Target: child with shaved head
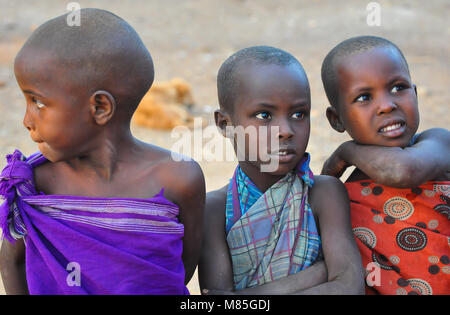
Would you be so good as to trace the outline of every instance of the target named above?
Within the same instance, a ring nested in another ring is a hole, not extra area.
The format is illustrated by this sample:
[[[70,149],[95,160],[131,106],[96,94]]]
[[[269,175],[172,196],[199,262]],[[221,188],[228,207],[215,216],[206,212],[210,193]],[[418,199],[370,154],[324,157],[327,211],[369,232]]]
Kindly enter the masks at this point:
[[[309,82],[301,64],[294,56],[280,49],[266,46],[257,46],[242,49],[228,58],[219,69],[217,84],[220,109],[215,114],[216,124],[233,143],[239,160],[239,164],[229,184],[218,190],[209,192],[206,198],[204,240],[199,267],[200,287],[209,294],[359,294],[363,292],[363,272],[360,258],[351,232],[349,212],[349,203],[345,188],[341,182],[330,176],[314,176],[309,167],[310,155],[306,152],[310,131],[310,112],[311,106]],[[229,127],[237,130],[241,127],[247,130],[256,129],[255,134],[250,133],[243,143],[239,143],[239,134],[226,132]],[[258,153],[253,159],[249,153],[255,147],[259,148]],[[265,168],[267,162],[275,168]]]
[[[154,78],[153,63],[150,54],[133,28],[121,18],[109,12],[97,9],[81,9],[81,26],[67,26],[65,15],[54,18],[36,29],[17,55],[14,67],[17,81],[26,98],[26,110],[23,122],[33,140],[38,143],[39,152],[27,158],[19,150],[7,156],[7,164],[0,177],[0,193],[5,200],[0,209],[0,221],[3,234],[11,243],[3,242],[0,258],[3,281],[7,294],[187,294],[186,285],[195,270],[200,251],[202,215],[205,195],[204,180],[198,164],[190,160],[174,162],[170,152],[135,139],[130,130],[130,120],[141,99],[151,86]]]
[[[353,140],[343,143],[324,164],[322,173],[340,177],[348,166],[355,165],[356,169],[347,180],[346,185],[350,197],[353,232],[357,238],[363,261],[369,272],[373,271],[370,263],[376,264],[380,272],[377,277],[367,279],[367,292],[385,294],[448,294],[450,286],[449,275],[448,241],[450,234],[450,132],[445,129],[435,128],[416,134],[419,124],[419,115],[416,87],[412,82],[406,59],[398,47],[386,39],[372,36],[360,36],[343,41],[330,51],[322,64],[322,79],[330,104],[326,113],[331,126],[339,132],[347,131]]]

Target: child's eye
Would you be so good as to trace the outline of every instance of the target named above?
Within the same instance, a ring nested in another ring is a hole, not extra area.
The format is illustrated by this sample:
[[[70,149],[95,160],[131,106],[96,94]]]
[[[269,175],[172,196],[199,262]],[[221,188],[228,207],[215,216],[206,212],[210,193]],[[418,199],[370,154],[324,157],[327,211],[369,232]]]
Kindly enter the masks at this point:
[[[396,85],[391,89],[391,93],[394,94],[400,91],[405,89],[406,87],[403,85],[402,85],[398,84],[400,85]]]
[[[260,112],[255,115],[256,118],[262,120],[267,120],[271,118],[271,117],[270,113],[266,112]]]
[[[301,112],[298,112],[294,113],[291,117],[295,119],[303,119],[305,116],[305,114]]]
[[[40,109],[44,107],[45,105],[40,101],[34,98],[32,98],[32,102],[36,104],[36,106]]]
[[[360,102],[369,101],[370,99],[370,94],[363,94],[359,96],[353,101],[356,102]]]

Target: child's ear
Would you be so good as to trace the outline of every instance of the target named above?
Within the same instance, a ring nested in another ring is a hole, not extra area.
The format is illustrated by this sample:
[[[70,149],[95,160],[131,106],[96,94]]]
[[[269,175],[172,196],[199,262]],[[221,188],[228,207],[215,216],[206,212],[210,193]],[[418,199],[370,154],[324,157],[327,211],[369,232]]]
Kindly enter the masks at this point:
[[[345,131],[345,129],[341,121],[340,120],[339,115],[335,107],[329,106],[326,111],[326,115],[330,124],[332,127],[332,128],[341,133]]]
[[[116,109],[116,103],[114,98],[108,91],[99,90],[94,93],[90,98],[90,108],[91,114],[95,121],[99,125],[103,125],[107,123],[113,116]]]
[[[228,113],[225,112],[221,110],[216,110],[214,113],[215,122],[217,127],[224,137],[227,137],[226,128],[227,126],[231,126],[231,121]]]

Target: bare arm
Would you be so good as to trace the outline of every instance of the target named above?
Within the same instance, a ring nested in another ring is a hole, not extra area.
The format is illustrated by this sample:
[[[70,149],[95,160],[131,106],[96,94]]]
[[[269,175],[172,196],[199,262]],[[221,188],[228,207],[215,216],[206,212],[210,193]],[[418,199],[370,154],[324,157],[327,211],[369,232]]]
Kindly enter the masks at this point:
[[[25,246],[23,240],[18,240],[14,245],[5,240],[3,240],[0,252],[0,270],[6,293],[12,295],[25,295],[29,294],[26,280],[25,265]]]
[[[204,226],[203,231],[204,231],[202,251],[199,266],[199,279],[201,291],[208,290],[210,294],[216,294],[219,290],[225,294],[230,294],[233,289],[233,279],[232,264],[226,239],[225,224],[226,186],[220,190],[208,193],[206,200]]]
[[[427,181],[447,176],[450,171],[450,133],[448,130],[435,128],[423,132],[418,138],[415,144],[410,147],[403,148],[395,147],[386,147],[370,145],[361,145],[351,141],[346,142],[341,145],[337,149],[325,163],[322,170],[322,174],[340,177],[348,166],[354,165],[376,182],[387,186],[403,188],[415,187]]]
[[[226,190],[222,188],[222,191],[213,192],[208,194],[206,203],[204,236],[203,240],[202,257],[199,266],[200,287],[204,293],[206,288],[209,294],[223,294],[227,295],[231,294],[242,295],[259,295],[292,294],[298,291],[316,286],[327,281],[327,271],[324,261],[320,261],[308,268],[297,273],[275,281],[262,285],[237,291],[233,291],[233,279],[232,264],[226,239],[225,228],[225,214]]]
[[[173,180],[167,186],[172,188],[171,197],[174,202],[179,205],[180,211],[180,221],[184,226],[183,250],[182,257],[185,270],[185,285],[189,282],[193,275],[197,266],[199,259],[201,250],[203,217],[205,202],[205,184],[203,174],[199,165],[194,161],[183,161],[173,165],[172,170],[176,175]]]
[[[364,273],[359,252],[351,230],[349,202],[347,192],[344,185],[336,178],[325,176],[316,176],[314,189],[311,195],[311,204],[318,216],[324,258],[328,274],[327,282],[318,285],[308,289],[296,292],[296,294],[364,294]],[[327,197],[323,198],[324,191]]]
[[[311,195],[311,204],[318,215],[321,234],[323,251],[325,259],[300,272],[264,285],[232,292],[224,289],[210,290],[209,294],[232,294],[241,295],[248,294],[252,295],[267,294],[364,294],[364,274],[360,255],[351,231],[349,202],[346,189],[340,181],[334,178],[326,176],[317,176],[314,191]],[[323,198],[323,192],[327,193],[327,198]]]
[[[231,292],[221,292],[217,290],[212,290],[209,294],[224,294],[247,295],[285,295],[296,294],[300,291],[308,289],[319,285],[327,281],[327,269],[324,261],[318,261],[313,265],[299,272],[266,284]]]

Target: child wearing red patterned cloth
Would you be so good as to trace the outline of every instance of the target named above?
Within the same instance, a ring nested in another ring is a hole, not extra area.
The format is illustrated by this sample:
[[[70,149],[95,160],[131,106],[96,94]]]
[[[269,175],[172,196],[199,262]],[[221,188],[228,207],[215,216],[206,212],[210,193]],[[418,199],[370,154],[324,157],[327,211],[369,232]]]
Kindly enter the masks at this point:
[[[326,57],[322,66],[322,79],[331,106],[327,108],[327,117],[332,127],[339,132],[347,131],[353,140],[343,143],[324,164],[322,174],[340,177],[348,166],[355,165],[356,169],[347,180],[346,185],[351,202],[351,214],[353,231],[365,266],[369,275],[366,279],[367,293],[391,294],[450,294],[450,268],[449,264],[450,240],[450,134],[448,130],[435,128],[416,135],[419,123],[419,117],[416,87],[412,84],[407,63],[399,48],[386,39],[370,36],[362,36],[349,39],[336,46]]]

